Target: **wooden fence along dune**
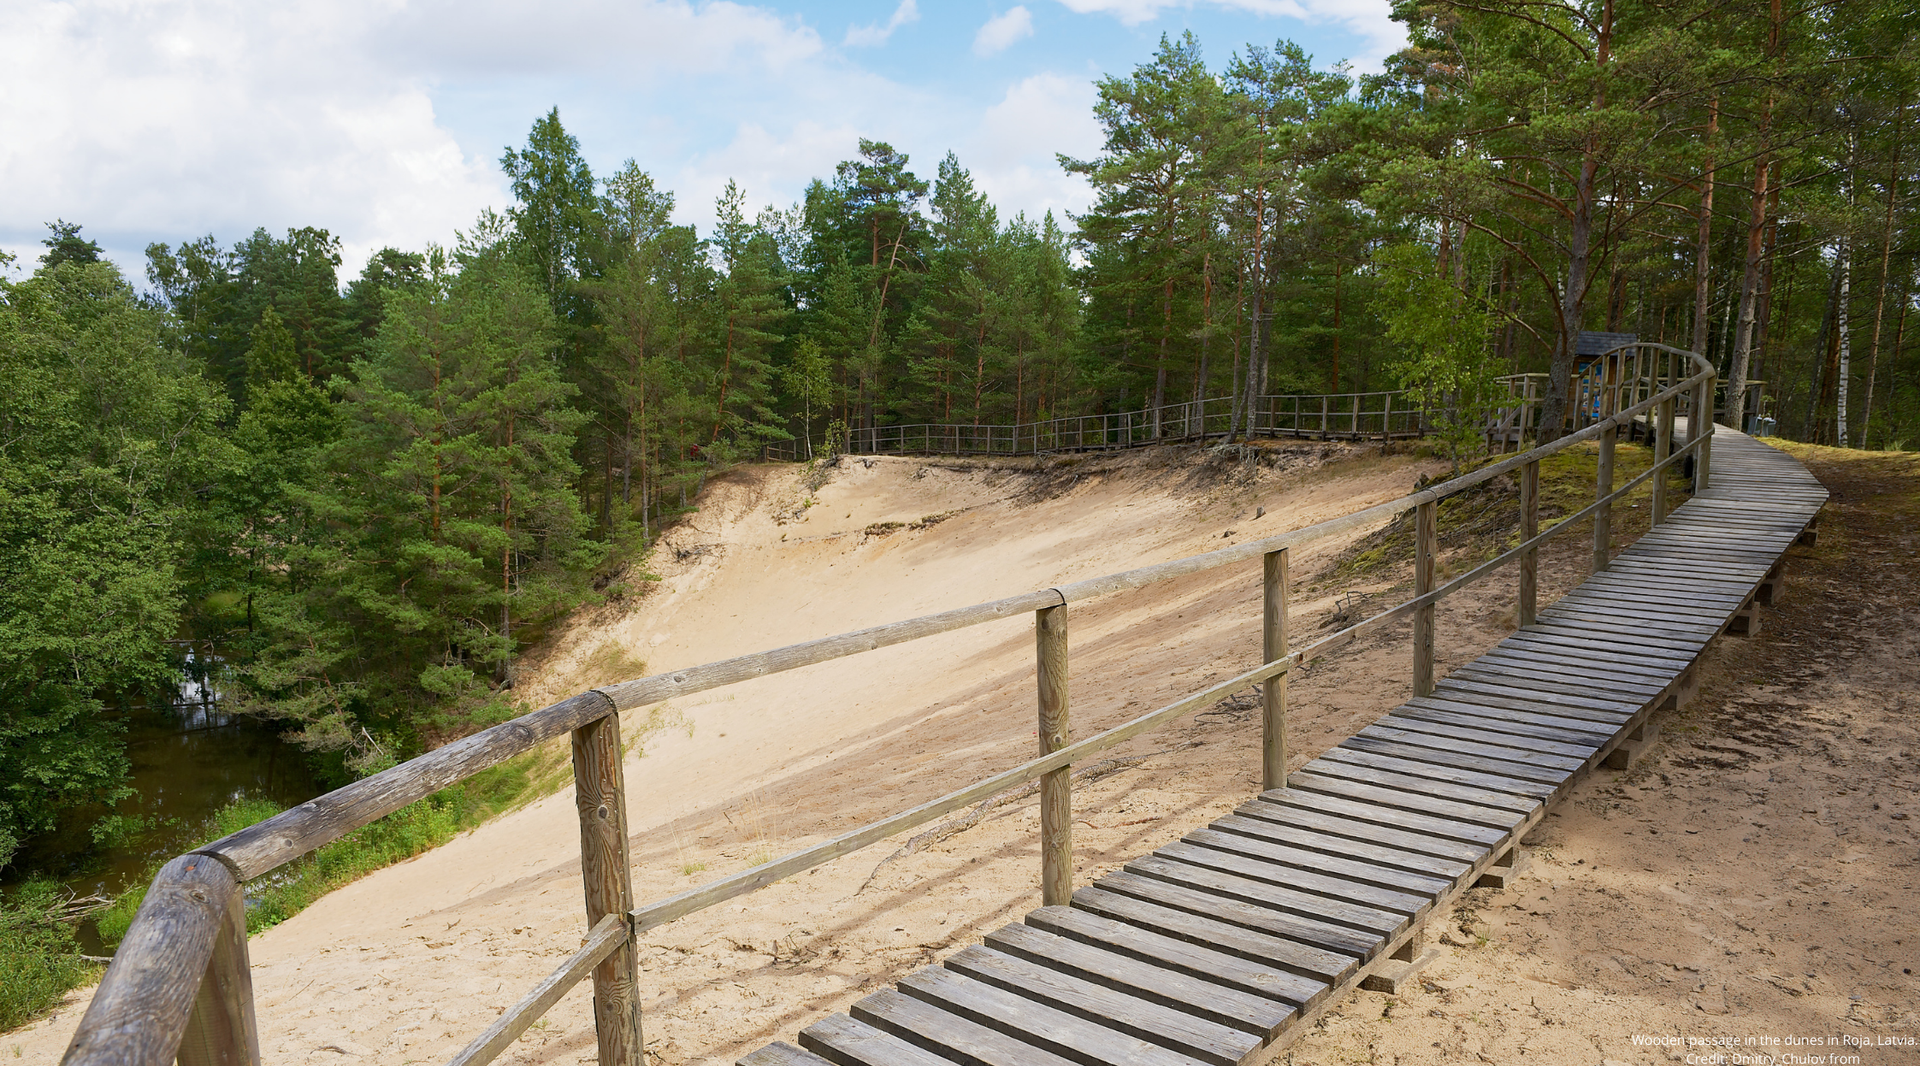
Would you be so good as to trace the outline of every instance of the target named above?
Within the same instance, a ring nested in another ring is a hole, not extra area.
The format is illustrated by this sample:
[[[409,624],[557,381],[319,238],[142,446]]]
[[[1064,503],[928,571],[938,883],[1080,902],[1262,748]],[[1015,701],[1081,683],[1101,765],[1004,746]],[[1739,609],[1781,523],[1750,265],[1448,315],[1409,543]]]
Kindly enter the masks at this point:
[[[1291,668],[1391,622],[1411,617],[1414,697],[1434,694],[1434,607],[1440,599],[1511,564],[1519,565],[1519,619],[1524,633],[1538,628],[1536,565],[1543,543],[1592,520],[1594,572],[1608,571],[1612,504],[1651,480],[1654,539],[1671,520],[1667,483],[1677,464],[1690,461],[1698,506],[1712,476],[1714,371],[1704,358],[1672,348],[1639,343],[1634,371],[1605,380],[1584,426],[1567,436],[1402,498],[1291,532],[1177,560],[594,689],[484,731],[323,796],[170,862],[160,871],[69,1046],[67,1066],[258,1063],[260,1053],[245,938],[244,885],[390,812],[559,736],[570,735],[581,839],[586,939],[580,950],[475,1038],[453,1061],[474,1065],[491,1061],[574,985],[592,975],[600,1063],[639,1066],[643,1059],[634,944],[648,930],[930,822],[1014,785],[1041,781],[1041,888],[1047,914],[1081,914],[1072,876],[1070,769],[1077,762],[1257,683],[1265,683],[1261,764],[1266,797],[1287,795],[1286,678]],[[619,736],[620,712],[757,677],[942,634],[1027,612],[1035,618],[1039,750],[1037,757],[946,795],[818,844],[668,898],[636,905],[632,895]],[[1257,563],[1264,573],[1263,662],[1096,736],[1068,743],[1068,611],[1072,605],[1205,570]],[[1294,648],[1288,629],[1288,552],[1320,538],[1374,526],[1408,510],[1416,514],[1415,592],[1411,598],[1329,636]],[[1517,547],[1443,584],[1436,582],[1436,505],[1449,495],[1515,472],[1521,480],[1521,539]],[[908,1061],[935,1036],[904,1040],[878,1004],[809,1029],[810,1041],[835,1061]],[[1539,462],[1590,441],[1599,445],[1595,501],[1543,533],[1538,526]],[[1674,551],[1706,568],[1698,579],[1663,564],[1619,578],[1680,590],[1698,586],[1714,605],[1745,610],[1729,588],[1710,529],[1685,531]],[[1646,429],[1655,449],[1651,468],[1624,484],[1614,485],[1612,454],[1623,426]],[[1342,988],[1403,958],[1409,923],[1385,947],[1341,971]],[[1573,731],[1593,743],[1580,757],[1624,743],[1630,717],[1590,712],[1585,729],[1603,720],[1611,740]],[[1284,1025],[1267,1027],[1225,1061],[1242,1062],[1278,1049]],[[777,1045],[749,1057],[761,1061],[826,1061],[796,1047]],[[1533,655],[1579,655],[1581,642],[1539,638]],[[1443,746],[1466,764],[1487,747],[1453,736]],[[1452,864],[1477,874],[1499,859],[1491,854]],[[864,1058],[829,1045],[843,1036],[879,1056]],[[1536,730],[1540,744],[1573,752],[1554,729]],[[1349,431],[1367,416],[1357,397],[1345,415]],[[1082,432],[1059,419],[1052,440]],[[1448,775],[1458,782],[1491,776],[1461,769]],[[1203,406],[1183,426],[1213,417]],[[1248,997],[1219,989],[1222,1003]],[[1379,426],[1391,427],[1383,400]],[[1674,440],[1683,413],[1684,441]]]

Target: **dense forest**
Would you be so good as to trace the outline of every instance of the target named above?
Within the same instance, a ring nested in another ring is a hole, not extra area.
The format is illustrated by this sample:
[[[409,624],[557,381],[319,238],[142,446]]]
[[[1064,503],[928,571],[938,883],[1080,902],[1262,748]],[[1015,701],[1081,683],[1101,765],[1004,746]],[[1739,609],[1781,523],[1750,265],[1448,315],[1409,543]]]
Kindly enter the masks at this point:
[[[1504,372],[1547,371],[1562,402],[1580,329],[1626,332],[1705,352],[1723,371],[1732,422],[1753,379],[1786,436],[1873,448],[1920,444],[1913,175],[1914,15],[1887,0],[1839,0],[1789,7],[1780,0],[1436,0],[1396,7],[1413,41],[1376,76],[1316,67],[1296,46],[1246,47],[1211,66],[1194,38],[1166,39],[1147,63],[1097,84],[1102,153],[1060,163],[1092,184],[1093,206],[1071,218],[1003,216],[951,153],[925,178],[889,144],[868,141],[789,209],[748,214],[746,193],[729,185],[709,234],[673,222],[675,199],[634,163],[597,176],[554,110],[500,160],[515,201],[439,247],[382,250],[342,285],[340,240],[321,227],[149,247],[143,279],[123,276],[75,223],[54,222],[39,263],[10,266],[0,297],[0,867],[24,840],[124,797],[127,759],[111,704],[178,678],[188,646],[215,650],[229,704],[279,722],[337,778],[364,774],[514,714],[515,654],[564,612],[593,598],[636,594],[647,544],[715,471],[784,441],[807,459],[856,428],[908,422],[1001,423],[1235,396],[1423,386],[1468,403]]]

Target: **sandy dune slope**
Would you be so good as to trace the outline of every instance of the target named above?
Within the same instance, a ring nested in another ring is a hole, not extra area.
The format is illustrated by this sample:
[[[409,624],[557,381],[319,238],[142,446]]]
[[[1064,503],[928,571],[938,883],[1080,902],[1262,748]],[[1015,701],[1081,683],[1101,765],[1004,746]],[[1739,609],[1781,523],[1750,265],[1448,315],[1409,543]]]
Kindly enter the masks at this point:
[[[608,680],[608,664],[622,658],[656,672],[1161,561],[1300,526],[1398,496],[1438,463],[1351,445],[1292,444],[1266,449],[1260,462],[1211,462],[1192,450],[1049,461],[964,463],[894,458],[847,461],[811,493],[797,467],[745,468],[707,486],[697,512],[665,536],[653,565],[661,580],[643,596],[585,613],[528,664],[522,692],[534,706]],[[955,788],[1026,757],[1034,744],[1031,622],[1018,618],[724,689],[627,716],[629,812],[638,897],[665,896]],[[251,943],[267,1062],[444,1061],[578,944],[584,928],[572,796],[562,793],[341,891]],[[649,934],[641,959],[647,1045],[657,1062],[726,1061],[815,1017],[1037,904],[1031,802],[997,806],[969,832],[888,863],[889,843]],[[1072,609],[1074,727],[1083,736],[1252,664],[1258,651],[1258,564],[1202,574]],[[1082,879],[1224,809],[1254,785],[1258,757],[1228,713],[1181,723],[1116,754],[1160,754],[1080,789],[1076,806]],[[1399,650],[1345,656],[1302,710],[1295,737],[1303,759],[1393,703],[1410,671]],[[512,1062],[592,1061],[590,1006],[577,990],[512,1051]],[[83,993],[53,1018],[6,1039],[23,1061],[53,1062],[87,1001]],[[1344,586],[1317,591],[1301,583],[1295,610],[1321,613]],[[1308,577],[1340,544],[1301,551],[1294,570]]]

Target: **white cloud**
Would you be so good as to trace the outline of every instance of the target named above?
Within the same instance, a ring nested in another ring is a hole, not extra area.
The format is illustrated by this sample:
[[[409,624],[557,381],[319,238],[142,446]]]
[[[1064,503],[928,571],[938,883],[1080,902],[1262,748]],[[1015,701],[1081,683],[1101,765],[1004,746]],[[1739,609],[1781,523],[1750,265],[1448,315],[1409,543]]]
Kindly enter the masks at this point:
[[[973,50],[976,55],[984,57],[999,53],[1018,41],[1034,34],[1031,12],[1024,6],[1016,6],[1002,14],[991,17],[981,26],[974,39]]]
[[[900,26],[919,20],[917,0],[902,0],[885,26],[874,24],[849,28],[842,44],[849,47],[873,47],[885,44]]]
[[[73,220],[137,276],[140,249],[153,240],[173,242],[209,233],[228,244],[261,225],[275,232],[303,224],[326,228],[343,240],[349,273],[376,247],[447,242],[484,207],[508,201],[493,143],[464,148],[437,105],[450,85],[478,84],[492,107],[515,112],[518,129],[552,103],[552,86],[514,86],[513,79],[591,78],[603,84],[682,84],[690,74],[730,75],[742,68],[776,79],[815,62],[824,50],[817,33],[792,18],[730,2],[578,0],[535,8],[499,0],[303,0],[271,6],[236,0],[176,0],[147,4],[115,0],[19,0],[0,5],[0,68],[8,71],[0,117],[0,246],[24,253],[20,266],[31,269],[46,220]]]
[[[1386,56],[1406,45],[1405,28],[1391,19],[1391,0],[1059,0],[1065,7],[1079,14],[1108,14],[1127,26],[1136,26],[1157,19],[1163,11],[1175,8],[1189,8],[1202,3],[1262,17],[1297,19],[1312,24],[1335,24],[1365,40],[1368,46],[1362,54],[1351,57],[1357,69],[1377,70]]]
[[[1100,152],[1104,136],[1092,112],[1097,93],[1090,80],[1047,73],[1028,77],[1010,87],[1000,101],[986,110],[976,128],[964,137],[959,153],[961,162],[970,169],[978,185],[1010,217],[1015,210],[1024,210],[1035,220],[1050,209],[1064,226],[1063,211],[1083,212],[1092,202],[1091,188],[1083,178],[1063,172],[1056,159],[1056,153],[1084,159]]]

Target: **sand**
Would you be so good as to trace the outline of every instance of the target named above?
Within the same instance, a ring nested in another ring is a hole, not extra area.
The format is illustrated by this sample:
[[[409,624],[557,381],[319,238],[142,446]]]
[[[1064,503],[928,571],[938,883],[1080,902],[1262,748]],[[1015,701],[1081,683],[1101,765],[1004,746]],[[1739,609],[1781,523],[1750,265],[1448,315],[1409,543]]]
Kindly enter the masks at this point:
[[[1912,527],[1879,532],[1882,572],[1868,593],[1854,587],[1846,493],[1782,610],[1754,640],[1725,642],[1709,655],[1704,694],[1642,769],[1594,774],[1537,832],[1534,872],[1505,893],[1478,892],[1445,922],[1449,947],[1420,990],[1393,1000],[1366,992],[1337,1008],[1290,1050],[1299,1061],[1667,1062],[1666,1050],[1631,1044],[1632,1033],[1916,1035],[1913,987],[1912,834],[1914,681],[1913,618]],[[1310,523],[1400,495],[1442,464],[1353,446],[1290,445],[1264,465],[1208,464],[1191,452],[1149,452],[1047,464],[852,459],[811,492],[793,467],[748,468],[707,487],[699,512],[663,538],[651,592],[581,614],[530,663],[521,690],[536,704],[612,678],[623,664],[659,671],[1176,557]],[[1034,745],[1031,624],[1015,618],[627,714],[629,814],[638,898],[666,896],[940,794],[1025,758]],[[443,1062],[578,945],[584,929],[572,796],[562,793],[340,891],[251,942],[265,1060],[272,1063]],[[640,964],[646,1041],[654,1063],[728,1062],[968,943],[1038,904],[1034,804],[1010,801],[906,854],[892,841],[646,934]],[[1258,565],[1202,574],[1072,609],[1074,725],[1083,736],[1240,670],[1258,658]],[[1077,880],[1082,883],[1227,811],[1257,787],[1257,717],[1229,706],[1184,719],[1111,754],[1126,758],[1075,789]],[[1403,626],[1314,664],[1291,684],[1296,765],[1402,700],[1411,672]],[[1512,627],[1511,580],[1494,580],[1441,606],[1441,668],[1473,658]],[[1322,572],[1344,544],[1329,543],[1295,558],[1297,628],[1312,634],[1345,592],[1384,596],[1405,572],[1333,580]],[[595,1060],[585,989],[570,994],[501,1061],[537,1063]],[[80,992],[50,1018],[0,1039],[17,1062],[55,1062],[88,997]],[[1579,580],[1580,536],[1559,540],[1542,577],[1549,594]],[[1810,669],[1804,648],[1831,648],[1838,632],[1854,639]],[[1861,1062],[1902,1061],[1903,1050],[1870,1049]]]

